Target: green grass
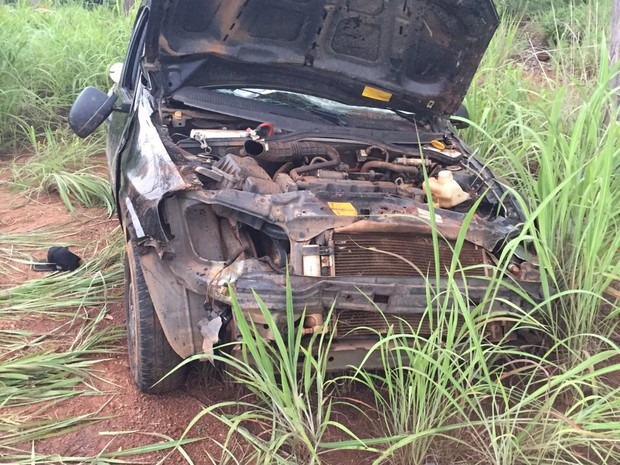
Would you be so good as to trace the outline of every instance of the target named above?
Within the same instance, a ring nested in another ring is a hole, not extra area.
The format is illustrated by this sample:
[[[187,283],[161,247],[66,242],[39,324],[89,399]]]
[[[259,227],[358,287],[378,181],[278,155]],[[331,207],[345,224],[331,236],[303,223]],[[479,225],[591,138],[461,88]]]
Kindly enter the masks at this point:
[[[422,463],[433,458],[481,464],[594,464],[620,462],[619,435],[620,389],[607,386],[606,376],[620,374],[620,367],[613,362],[620,354],[620,348],[605,335],[575,333],[568,336],[558,335],[555,320],[545,319],[547,309],[563,299],[563,292],[549,290],[547,298],[530,313],[513,307],[511,318],[515,326],[500,343],[490,344],[485,336],[487,325],[506,315],[487,311],[498,303],[497,291],[504,285],[502,279],[492,278],[486,296],[475,306],[467,296],[467,286],[459,286],[457,281],[465,279],[456,259],[451,263],[449,285],[441,289],[429,277],[427,318],[434,331],[426,338],[404,322],[391,328],[368,353],[367,359],[378,354],[383,362],[383,370],[366,370],[363,363],[350,374],[333,379],[334,384],[348,383],[364,387],[373,397],[372,413],[367,402],[361,405],[375,434],[368,438],[348,429],[345,424],[334,423],[317,405],[329,411],[341,402],[351,405],[350,398],[345,400],[325,382],[325,336],[321,336],[318,352],[313,360],[299,356],[309,350],[301,341],[300,329],[290,320],[281,331],[257,295],[263,318],[275,338],[273,344],[266,343],[255,325],[246,323],[242,310],[235,305],[235,315],[240,327],[241,340],[239,356],[218,358],[233,369],[233,378],[254,394],[248,403],[227,402],[207,408],[196,420],[210,413],[230,427],[226,449],[238,434],[253,452],[250,456],[259,463],[336,463],[324,458],[330,452],[346,450],[373,454],[373,465]],[[510,340],[516,329],[535,328],[551,342],[546,352],[538,355],[512,345]],[[346,433],[343,439],[329,441],[321,440],[330,426]],[[527,224],[521,237],[508,245],[512,250],[533,231]],[[596,352],[576,352],[585,342],[590,346],[596,341]],[[455,247],[455,258],[464,240],[465,224]],[[500,260],[496,276],[503,274],[508,262]],[[289,295],[287,316],[291,320],[293,313],[292,301]],[[536,319],[551,322],[545,328]],[[297,372],[298,361],[303,359],[303,367]]]
[[[0,290],[0,314],[4,322],[18,321],[16,328],[39,327],[38,320],[55,318],[57,323],[44,325],[42,330],[18,329],[0,329],[0,403],[3,413],[0,418],[0,455],[6,456],[15,445],[56,435],[97,422],[98,412],[86,412],[75,417],[52,420],[48,418],[57,403],[79,396],[100,394],[87,382],[94,377],[90,369],[103,359],[102,355],[110,354],[123,333],[118,326],[101,325],[107,313],[107,306],[117,300],[122,282],[121,255],[118,241],[111,241],[95,258],[74,272],[48,275]],[[44,232],[38,231],[22,234],[4,234],[0,236],[1,251],[9,250],[13,256],[22,257],[14,262],[15,269],[26,266],[35,254],[49,246],[54,230]]]
[[[571,337],[571,349],[575,354],[596,348],[596,340],[587,334],[613,335],[618,325],[618,302],[606,301],[605,290],[613,283],[620,281],[620,236],[616,233],[620,224],[620,134],[618,112],[612,108],[613,97],[608,85],[611,74],[607,66],[606,47],[599,45],[599,68],[596,81],[538,88],[526,79],[522,71],[509,66],[509,82],[504,84],[494,78],[481,85],[474,85],[468,97],[468,102],[474,123],[466,136],[493,168],[512,182],[528,213],[526,233],[531,235],[547,280],[548,320],[553,326],[553,334],[560,338]],[[615,310],[606,315],[600,312],[603,303]],[[514,85],[507,93],[501,89]],[[590,347],[588,341],[593,341],[594,347]]]
[[[80,315],[80,310],[89,307],[99,307],[104,305],[114,298],[118,298],[122,288],[123,278],[122,257],[124,239],[117,228],[110,239],[110,243],[97,253],[93,253],[93,258],[85,260],[85,264],[73,272],[57,273],[28,281],[5,290],[0,291],[0,316],[4,319],[17,319],[39,313],[49,316],[62,316],[70,312]]]
[[[28,154],[27,163],[22,160],[13,166],[12,175],[15,186],[31,195],[43,192],[57,192],[69,210],[74,213],[76,203],[87,207],[105,206],[111,215],[113,203],[109,187],[102,170],[98,169],[103,151],[102,137],[92,137],[86,141],[79,140],[70,133],[66,120],[66,115],[77,94],[89,84],[104,89],[108,88],[107,68],[114,62],[122,61],[132,19],[118,14],[118,8],[97,7],[88,11],[78,3],[48,3],[46,8],[32,8],[28,2],[20,2],[15,5],[0,5],[0,40],[7,45],[0,51],[0,79],[3,83],[0,92],[0,152],[15,151]]]
[[[118,297],[118,288],[121,275],[117,270],[120,257],[118,243],[113,241],[91,263],[73,272],[46,276],[0,291],[0,312],[3,321],[20,320],[14,327],[42,329],[0,329],[0,394],[0,456],[7,457],[13,453],[15,446],[61,434],[91,424],[99,419],[99,412],[88,412],[72,417],[52,419],[55,406],[72,398],[102,394],[90,382],[95,376],[91,370],[108,355],[118,349],[118,342],[123,336],[122,329],[114,325],[104,324],[108,306]],[[42,248],[50,239],[48,234],[33,232],[21,236],[13,234],[4,238],[4,242],[12,245],[21,253],[27,256]],[[55,316],[57,324],[39,326],[39,320]]]
[[[527,15],[529,16],[547,12],[554,8],[561,9],[570,8],[576,6],[578,7],[588,3],[589,0],[495,0],[494,2],[497,8],[502,12],[512,15]]]
[[[436,296],[439,306],[434,305],[437,331],[424,338],[404,322],[379,338],[366,358],[379,354],[385,369],[366,371],[363,363],[350,374],[329,378],[325,374],[330,336],[321,334],[315,341],[315,358],[304,357],[309,348],[301,339],[301,330],[291,323],[276,333],[273,344],[266,343],[256,325],[246,323],[243,311],[235,305],[235,313],[242,336],[237,355],[215,357],[230,368],[232,378],[251,394],[247,402],[227,401],[206,408],[187,429],[205,415],[212,415],[230,428],[223,450],[241,447],[245,462],[291,464],[330,463],[330,453],[345,451],[372,454],[372,465],[424,463],[431,458],[459,463],[500,464],[586,464],[615,463],[620,460],[619,436],[620,388],[608,387],[604,381],[609,374],[620,375],[620,367],[612,363],[620,354],[620,347],[601,336],[599,351],[572,366],[557,358],[558,350],[571,344],[569,339],[559,340],[545,353],[537,356],[506,343],[490,344],[485,337],[485,327],[497,316],[471,306],[463,290],[454,285],[443,295]],[[349,431],[347,424],[334,421],[334,411],[343,404],[354,405],[349,394],[343,394],[333,387],[344,384],[361,386],[372,395],[372,403],[357,403],[366,420],[363,431]],[[271,331],[278,330],[272,315],[263,307],[263,318]],[[517,325],[532,326],[530,316],[515,314]],[[325,435],[331,427],[343,432],[338,439]],[[456,312],[464,319],[463,325],[457,323]],[[287,315],[292,315],[292,304],[289,299]]]
[[[5,44],[0,51],[0,143],[0,149],[28,147],[31,126],[38,135],[51,126],[55,128],[64,126],[68,110],[77,94],[89,84],[104,89],[108,89],[107,69],[110,65],[123,59],[130,31],[131,19],[117,13],[114,9],[98,7],[88,10],[82,7],[79,2],[58,4],[48,2],[46,8],[32,8],[28,2],[20,2],[16,5],[0,5],[0,43]]]
[[[14,162],[11,170],[13,186],[29,195],[34,195],[44,192],[58,194],[69,211],[75,213],[76,203],[85,207],[105,207],[110,216],[115,208],[110,186],[105,176],[105,159],[101,155],[102,142],[100,138],[94,137],[84,141],[78,139],[67,130],[45,131],[43,138],[39,141],[32,127],[29,134],[34,153]]]
[[[286,464],[293,463],[316,465],[323,463],[321,456],[339,444],[324,444],[329,432],[339,431],[349,438],[356,438],[344,423],[336,421],[333,415],[335,382],[328,377],[327,367],[333,334],[326,329],[305,338],[303,325],[295,321],[292,303],[292,288],[287,285],[287,331],[282,331],[259,296],[255,296],[268,332],[274,335],[273,343],[266,341],[254,322],[248,322],[237,302],[233,300],[233,311],[238,330],[242,337],[242,343],[232,345],[232,353],[222,352],[212,359],[224,364],[229,373],[230,380],[240,385],[249,395],[249,400],[244,402],[235,401],[218,403],[206,409],[188,426],[187,430],[204,415],[211,414],[230,428],[224,450],[235,446],[234,433],[238,434],[250,450],[245,450],[244,463]],[[329,328],[333,322],[331,312],[320,327]],[[232,407],[237,413],[229,414]]]
[[[42,441],[88,427],[111,417],[102,411],[117,387],[106,381],[106,373],[98,366],[112,354],[123,350],[124,328],[108,321],[109,306],[118,301],[123,282],[123,242],[117,228],[108,240],[104,240],[95,248],[87,246],[86,264],[74,272],[42,275],[38,278],[5,288],[0,293],[0,314],[4,323],[15,323],[0,330],[0,462],[13,464],[90,463],[128,463],[157,454],[163,463],[175,450],[185,454],[184,446],[197,440],[192,438],[180,440],[153,432],[144,435],[144,444],[120,450],[92,451],[92,455],[77,457],[40,454],[38,444]],[[16,234],[0,234],[0,253],[6,252],[15,266],[5,274],[12,277],[35,257],[39,256],[67,229],[59,226],[58,230],[38,231]],[[102,398],[98,406],[91,401],[92,411],[83,411],[73,414],[64,413],[64,404],[93,396]],[[84,246],[63,233],[68,245]]]
[[[542,32],[547,38],[550,44],[550,54],[560,78],[566,83],[576,79],[584,83],[590,80],[596,80],[599,70],[599,54],[601,41],[606,40],[610,28],[611,2],[607,1],[602,2],[590,0],[589,1],[563,8],[555,8],[542,15]]]
[[[109,327],[103,330],[99,327],[106,314],[105,306],[97,315],[75,331],[71,331],[73,325],[67,324],[58,328],[50,334],[34,334],[28,331],[5,331],[6,335],[18,336],[22,341],[10,344],[2,344],[4,351],[0,365],[0,403],[8,414],[2,417],[0,424],[0,449],[21,442],[48,436],[55,429],[62,429],[50,422],[45,421],[46,413],[53,410],[56,403],[76,396],[101,394],[83,383],[93,376],[88,370],[104,358],[93,356],[110,354],[122,334],[118,327]],[[36,406],[32,415],[25,415],[19,407]],[[90,414],[82,419],[92,421]]]

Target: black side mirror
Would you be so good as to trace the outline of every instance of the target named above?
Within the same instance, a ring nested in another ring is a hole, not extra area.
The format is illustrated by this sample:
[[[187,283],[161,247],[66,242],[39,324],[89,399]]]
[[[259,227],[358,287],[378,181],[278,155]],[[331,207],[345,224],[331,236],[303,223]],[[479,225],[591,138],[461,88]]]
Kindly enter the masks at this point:
[[[86,87],[79,95],[76,99],[70,111],[68,119],[69,124],[74,133],[81,138],[85,138],[96,130],[108,117],[113,111],[117,96],[113,94],[109,96],[105,93],[98,89],[93,87]]]
[[[460,118],[469,119],[469,113],[467,109],[464,105],[461,105],[460,107],[455,114],[452,115]],[[465,129],[469,127],[469,125],[467,122],[459,120],[455,120],[451,118],[452,123],[455,128],[460,130],[461,129]]]

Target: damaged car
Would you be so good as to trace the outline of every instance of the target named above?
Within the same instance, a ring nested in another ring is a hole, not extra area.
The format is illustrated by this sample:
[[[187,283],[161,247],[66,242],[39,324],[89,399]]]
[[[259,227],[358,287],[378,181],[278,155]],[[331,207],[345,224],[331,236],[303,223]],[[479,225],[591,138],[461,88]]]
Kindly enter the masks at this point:
[[[74,103],[68,122],[79,137],[86,137],[105,121],[110,178],[127,243],[126,270],[126,301],[130,366],[134,380],[141,391],[155,393],[176,389],[184,380],[183,368],[157,383],[184,358],[214,350],[212,345],[237,339],[231,308],[231,291],[247,319],[263,329],[263,317],[253,293],[259,294],[280,326],[287,324],[285,290],[289,279],[297,322],[308,335],[321,329],[324,316],[333,306],[336,316],[330,365],[337,370],[360,361],[390,322],[405,321],[425,333],[428,275],[436,271],[444,280],[469,209],[477,208],[458,256],[469,300],[482,299],[487,288],[489,269],[523,222],[523,213],[506,188],[460,139],[450,117],[463,111],[462,100],[499,22],[492,0],[145,0],[138,11],[125,62],[112,70],[113,88],[107,93],[87,87]],[[509,278],[534,295],[539,287],[534,263],[514,255]],[[496,299],[524,307],[528,304],[507,286]],[[501,320],[487,328],[491,340],[500,340],[507,329]],[[432,234],[440,237],[438,246],[433,246]]]

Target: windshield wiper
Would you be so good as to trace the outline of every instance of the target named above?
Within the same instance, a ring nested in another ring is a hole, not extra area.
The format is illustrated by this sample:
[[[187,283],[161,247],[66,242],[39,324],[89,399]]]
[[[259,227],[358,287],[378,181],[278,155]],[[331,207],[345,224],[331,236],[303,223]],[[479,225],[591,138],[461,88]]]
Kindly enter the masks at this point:
[[[273,102],[245,98],[226,93],[194,87],[183,87],[170,94],[171,99],[189,106],[235,117],[239,117],[256,121],[270,121],[291,119],[307,123],[333,127],[333,123],[328,122],[323,118],[304,109],[291,107]]]
[[[416,127],[420,127],[420,123],[418,122],[416,118],[416,114],[414,113],[405,112],[401,110],[390,108],[391,109],[388,109],[401,118],[411,123]]]
[[[317,116],[333,125],[342,126],[348,125],[338,116],[320,109],[322,108],[301,95],[284,92],[280,92],[274,91],[256,97],[257,100],[283,106],[289,108],[294,108]]]

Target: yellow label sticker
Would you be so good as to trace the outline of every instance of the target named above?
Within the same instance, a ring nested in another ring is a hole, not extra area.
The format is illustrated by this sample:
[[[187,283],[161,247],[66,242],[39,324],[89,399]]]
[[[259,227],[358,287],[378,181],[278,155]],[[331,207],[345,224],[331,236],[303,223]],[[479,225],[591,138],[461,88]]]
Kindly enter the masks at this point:
[[[392,94],[388,92],[378,89],[372,87],[366,86],[362,92],[362,96],[372,99],[387,102],[391,101]]]
[[[335,215],[340,216],[353,217],[357,217],[357,212],[355,208],[351,203],[345,202],[328,202],[328,205]]]

